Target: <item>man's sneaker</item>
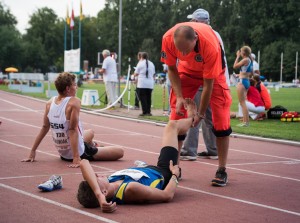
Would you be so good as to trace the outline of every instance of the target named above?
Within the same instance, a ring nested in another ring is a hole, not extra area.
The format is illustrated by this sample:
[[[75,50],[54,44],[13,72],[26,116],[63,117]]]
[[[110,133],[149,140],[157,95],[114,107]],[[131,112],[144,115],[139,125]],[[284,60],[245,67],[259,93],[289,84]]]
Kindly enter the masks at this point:
[[[243,122],[241,123],[240,123],[236,126],[239,127],[249,127],[249,122]]]
[[[62,178],[63,177],[59,176],[52,175],[49,180],[39,185],[38,188],[43,191],[48,192],[55,190],[63,188],[62,187]]]
[[[145,167],[149,165],[145,162],[140,160],[136,160],[134,163],[135,166],[138,167]]]
[[[216,173],[215,177],[216,178],[212,180],[212,185],[215,186],[219,186],[224,187],[228,183],[227,174],[225,170],[227,169],[224,166],[223,168],[219,168]]]
[[[204,159],[208,159],[217,160],[218,158],[218,156],[216,155],[209,155],[208,152],[204,152],[206,151],[202,152],[201,152],[197,154],[198,157]]]
[[[196,161],[197,159],[197,157],[195,156],[180,156],[180,160],[183,161]]]

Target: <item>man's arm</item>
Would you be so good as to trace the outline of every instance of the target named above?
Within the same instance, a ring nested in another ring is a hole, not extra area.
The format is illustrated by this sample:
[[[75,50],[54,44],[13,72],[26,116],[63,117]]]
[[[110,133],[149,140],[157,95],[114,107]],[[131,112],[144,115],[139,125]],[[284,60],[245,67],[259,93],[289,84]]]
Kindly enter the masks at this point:
[[[181,86],[181,82],[176,65],[174,65],[168,67],[168,72],[170,83],[171,81],[172,90],[174,90],[176,97],[176,113],[180,115],[183,115],[180,111],[185,102],[182,93]]]
[[[199,105],[200,105],[198,110],[198,114],[195,118],[194,121],[193,126],[196,126],[199,122],[201,119],[205,118],[205,113],[209,104],[210,101],[213,88],[214,79],[205,79],[204,77],[203,82],[203,89],[201,99]]]
[[[170,169],[173,175],[174,173],[175,175],[176,176],[172,176],[169,182],[164,190],[162,190],[155,188],[149,187],[136,182],[132,182],[127,186],[124,197],[126,202],[168,202],[172,200],[174,196],[178,182],[176,177],[180,174],[179,173],[178,165],[173,166],[173,162],[171,160],[170,163]]]
[[[67,112],[70,112],[68,116],[70,117],[69,128],[70,144],[73,154],[73,163],[70,165],[67,166],[74,168],[79,167],[81,158],[80,157],[78,149],[78,136],[79,138],[78,129],[79,118],[80,108],[81,104],[79,99],[74,97],[75,98],[71,98],[69,104],[70,107]]]
[[[22,162],[33,162],[35,161],[36,151],[39,145],[45,136],[48,132],[50,128],[50,125],[49,120],[47,116],[50,108],[51,103],[49,100],[46,105],[46,106],[43,119],[43,125],[39,133],[36,138],[31,150],[28,158],[27,159],[23,159]]]
[[[111,203],[113,202],[107,203],[105,196],[102,193],[98,184],[97,180],[96,175],[88,160],[85,160],[85,159],[80,162],[80,167],[82,172],[83,178],[87,181],[89,185],[92,189],[95,195],[99,202],[101,210],[104,212],[108,212],[109,213],[114,212],[117,208],[116,203]]]

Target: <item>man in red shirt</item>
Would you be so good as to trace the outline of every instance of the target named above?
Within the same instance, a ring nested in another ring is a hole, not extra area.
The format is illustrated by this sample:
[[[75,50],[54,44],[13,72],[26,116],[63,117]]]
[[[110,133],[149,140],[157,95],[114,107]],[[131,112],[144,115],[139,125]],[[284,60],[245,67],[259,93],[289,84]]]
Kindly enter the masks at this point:
[[[179,23],[165,33],[162,42],[162,46],[161,61],[169,66],[168,72],[172,87],[170,100],[171,108],[170,120],[177,120],[186,117],[186,112],[184,108],[184,98],[193,98],[200,86],[203,86],[203,91],[199,109],[197,114],[194,118],[194,126],[205,118],[205,112],[209,103],[212,109],[213,131],[217,138],[217,145],[219,156],[219,166],[215,177],[212,181],[212,185],[217,186],[225,186],[228,182],[227,178],[226,167],[227,158],[229,143],[229,136],[232,131],[230,125],[230,112],[231,98],[225,75],[225,63],[219,41],[211,27],[205,24],[191,22]],[[178,137],[180,149],[185,136],[179,135]]]

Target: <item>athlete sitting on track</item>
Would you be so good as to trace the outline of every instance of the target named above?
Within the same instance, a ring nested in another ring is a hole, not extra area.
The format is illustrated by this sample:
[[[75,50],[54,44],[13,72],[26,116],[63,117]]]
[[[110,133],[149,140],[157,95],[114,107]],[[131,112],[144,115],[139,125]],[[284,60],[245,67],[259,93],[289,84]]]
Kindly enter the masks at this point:
[[[93,140],[94,134],[93,130],[83,130],[79,117],[81,102],[79,98],[75,97],[77,89],[76,75],[64,72],[60,74],[55,81],[55,85],[58,92],[58,96],[51,98],[46,104],[46,109],[45,109],[43,125],[34,143],[28,158],[21,161],[24,162],[31,162],[35,161],[36,151],[39,145],[51,127],[54,144],[57,149],[62,160],[69,161],[73,163],[67,166],[75,168],[79,167],[81,159],[96,160],[103,160],[110,161],[117,160],[123,157],[124,152],[122,148],[113,146],[97,148],[94,144]]]
[[[192,125],[196,111],[196,106],[192,99],[186,99],[185,105],[187,109],[188,118],[179,120],[170,120],[164,130],[162,142],[162,147],[158,161],[157,166],[153,166],[135,167],[118,171],[108,177],[96,175],[88,160],[82,160],[80,166],[83,176],[86,181],[82,181],[79,186],[77,197],[78,201],[85,207],[90,208],[101,207],[102,212],[111,212],[115,211],[117,207],[115,204],[152,202],[167,202],[172,200],[178,183],[178,177],[180,173],[178,165],[176,165],[178,160],[178,135],[185,134]]]

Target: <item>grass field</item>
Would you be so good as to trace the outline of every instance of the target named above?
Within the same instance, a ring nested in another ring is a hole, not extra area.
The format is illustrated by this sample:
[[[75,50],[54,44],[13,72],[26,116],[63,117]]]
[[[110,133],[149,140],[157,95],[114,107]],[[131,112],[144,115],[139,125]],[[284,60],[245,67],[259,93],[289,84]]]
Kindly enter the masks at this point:
[[[234,132],[243,134],[260,136],[264,137],[273,138],[277,138],[291,140],[300,141],[300,122],[296,123],[289,123],[281,122],[278,120],[250,121],[250,127],[246,128],[236,127],[239,122],[237,119],[233,119],[231,123]],[[271,88],[272,106],[281,105],[285,107],[290,111],[296,111],[300,112],[300,88],[281,88],[278,92]],[[153,109],[163,109],[163,104],[166,110],[168,106],[168,101],[167,88],[165,94],[165,100],[163,94],[163,87],[159,85],[156,85],[152,95]],[[105,88],[104,84],[84,84],[82,87],[78,88],[77,95],[80,99],[82,96],[83,90],[88,89],[97,89],[100,95],[101,95],[105,92]],[[233,102],[231,107],[231,111],[238,111],[238,102],[237,95],[235,87],[231,87],[231,91]],[[168,118],[164,116],[153,116],[151,117],[145,117],[148,119],[165,122],[168,121]],[[29,93],[25,95],[34,97],[46,99],[46,94],[41,94]],[[131,105],[135,104],[134,103],[134,91],[135,87],[131,84],[130,98],[131,96]],[[127,91],[123,97],[123,103],[127,105],[128,99],[128,95]],[[0,84],[0,90],[8,91],[8,87]],[[92,108],[102,108],[106,106],[102,104],[101,106],[95,106]],[[121,92],[123,92],[125,86],[123,83],[121,86]],[[50,89],[55,89],[53,84]],[[12,91],[10,92],[19,93],[16,91]],[[104,97],[100,100],[104,101]]]

